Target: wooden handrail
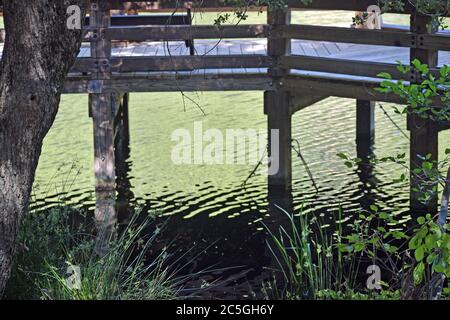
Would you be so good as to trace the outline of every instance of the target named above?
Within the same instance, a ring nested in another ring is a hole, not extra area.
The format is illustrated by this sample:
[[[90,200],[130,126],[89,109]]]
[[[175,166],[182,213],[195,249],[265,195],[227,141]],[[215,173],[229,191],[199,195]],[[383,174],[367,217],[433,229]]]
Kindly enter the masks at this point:
[[[111,71],[124,73],[129,72],[174,71],[188,71],[198,69],[221,69],[244,68],[264,68],[269,67],[271,62],[269,57],[265,55],[223,55],[211,56],[208,55],[204,56],[182,56],[128,57],[112,57],[109,61]],[[79,58],[71,70],[72,73],[81,73],[92,72],[98,69],[99,61],[93,58]]]
[[[113,40],[127,40],[134,41],[157,40],[171,41],[178,40],[206,39],[247,38],[254,38],[267,37],[270,28],[266,25],[250,25],[222,26],[220,27],[208,25],[202,26],[187,26],[179,25],[177,26],[148,26],[130,27],[110,28],[105,31],[105,36]],[[91,30],[87,29],[85,38],[88,40],[92,38]]]
[[[410,80],[410,75],[401,73],[397,68],[397,64],[366,61],[360,61],[345,59],[341,59],[321,57],[304,56],[298,55],[293,55],[291,56],[285,56],[281,58],[281,62],[286,68],[327,73],[331,73],[340,74],[360,76],[364,77],[377,78],[380,73],[385,72],[389,73],[395,80]],[[431,68],[430,71],[432,75],[439,76],[439,68]]]
[[[149,15],[115,15],[111,17],[111,26],[114,27],[132,26],[149,25],[190,25],[192,21],[191,16],[187,13],[184,12],[171,15],[172,14],[156,15],[155,14]],[[89,23],[90,19],[89,16],[85,16],[85,25],[89,27]]]
[[[320,41],[324,41],[361,44],[380,45],[402,47],[411,47],[416,45],[413,44],[414,38],[414,34],[410,32],[389,31],[361,29],[338,27],[303,25],[291,25],[287,26],[283,26],[280,30],[282,36],[287,38]]]
[[[113,9],[123,9],[125,4],[132,3],[141,10],[157,11],[166,9],[185,8],[194,8],[200,10],[216,9],[224,10],[224,8],[232,8],[234,3],[232,1],[224,0],[163,0],[157,1],[121,0],[108,0]],[[357,11],[366,11],[369,6],[378,4],[376,0],[315,0],[308,4],[303,3],[301,0],[284,0],[287,5],[292,9],[296,10],[300,9],[319,10],[334,10]],[[390,13],[402,13],[409,14],[415,11],[409,1],[405,1],[404,11],[391,10]],[[255,8],[260,9],[260,7]]]

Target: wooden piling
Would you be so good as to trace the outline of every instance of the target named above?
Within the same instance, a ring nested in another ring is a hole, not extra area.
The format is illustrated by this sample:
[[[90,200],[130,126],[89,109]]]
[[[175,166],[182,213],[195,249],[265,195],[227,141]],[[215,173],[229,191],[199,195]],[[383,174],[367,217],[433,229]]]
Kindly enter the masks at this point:
[[[272,80],[273,91],[265,91],[264,98],[264,109],[268,119],[269,151],[269,158],[271,161],[269,170],[268,183],[269,201],[271,199],[284,209],[290,212],[292,208],[291,189],[292,191],[292,157],[291,144],[292,140],[291,125],[291,97],[289,91],[285,90],[283,82],[288,72],[280,63],[281,56],[289,55],[291,51],[290,40],[276,35],[268,36],[268,54],[272,60],[272,66],[267,70]],[[269,9],[267,13],[268,17],[268,23],[273,29],[290,23],[290,12],[288,9],[282,10],[273,10]],[[278,142],[272,140],[278,137]],[[281,201],[281,199],[290,199],[287,201]],[[278,131],[278,136],[273,134]]]
[[[372,153],[372,147],[374,142],[375,136],[375,102],[371,101],[363,100],[357,100],[356,103],[357,104],[356,111],[356,137],[357,153],[357,157],[363,159],[367,159]]]
[[[117,94],[118,102],[118,111],[117,109],[114,122],[115,134],[115,158],[116,180],[116,189],[117,193],[116,200],[116,208],[118,223],[121,224],[128,222],[132,212],[130,203],[134,195],[131,190],[131,185],[128,174],[129,172],[130,166],[127,161],[130,155],[129,108],[129,93]]]
[[[109,61],[111,56],[111,41],[102,37],[102,28],[108,28],[110,25],[110,16],[109,3],[105,1],[92,1],[90,11],[90,27],[96,30],[98,37],[97,41],[91,42],[91,57],[96,60],[96,70],[93,74],[93,78],[91,84],[92,90],[89,97],[90,107],[90,111],[92,115],[94,132],[94,147],[95,163],[94,167],[95,171],[96,184],[95,188],[96,194],[96,204],[95,217],[100,230],[99,235],[102,237],[110,237],[113,232],[116,222],[115,199],[115,166],[114,143],[114,129],[113,118],[115,105],[116,101],[111,93],[106,94],[101,91],[103,81],[111,79],[111,74]],[[100,241],[101,246],[105,246],[105,241]]]
[[[122,157],[126,154],[129,147],[130,140],[129,123],[129,92],[124,94],[119,94],[118,97],[119,101],[118,106],[119,108],[116,113],[115,124],[115,148],[117,156]]]
[[[270,170],[271,172],[275,165],[278,169],[276,173],[272,174],[269,173],[269,191],[272,189],[276,189],[282,191],[291,191],[292,170],[291,143],[292,139],[291,126],[291,115],[289,111],[289,92],[285,91],[268,91],[264,93],[265,111],[268,117],[269,151],[269,157],[277,158],[279,159],[273,159]],[[272,141],[273,138],[278,138],[278,141]],[[275,130],[278,134],[273,132]],[[273,163],[277,161],[279,163]]]
[[[419,177],[413,172],[417,168],[421,168],[423,161],[421,158],[431,154],[431,161],[438,161],[438,135],[439,127],[437,123],[412,114],[408,116],[408,129],[410,132],[410,172],[411,170],[410,210],[413,217],[415,217],[429,213],[433,214],[437,213],[438,204],[437,193],[425,204],[420,199],[424,192],[423,188],[426,177]],[[417,38],[413,39],[420,45],[423,41],[422,35],[436,32],[432,30],[431,17],[426,16],[416,13],[411,16],[411,31],[417,33]],[[411,48],[410,57],[411,61],[417,59],[426,64],[431,68],[436,67],[438,63],[438,51],[427,49]],[[416,73],[411,73],[411,82],[420,82]]]

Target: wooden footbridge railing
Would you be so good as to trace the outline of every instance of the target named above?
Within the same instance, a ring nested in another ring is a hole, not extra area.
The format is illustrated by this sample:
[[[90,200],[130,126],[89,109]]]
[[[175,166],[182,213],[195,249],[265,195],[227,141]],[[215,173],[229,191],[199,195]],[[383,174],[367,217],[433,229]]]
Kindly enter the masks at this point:
[[[370,145],[374,135],[374,101],[404,103],[396,95],[378,93],[375,89],[380,81],[375,77],[381,72],[388,72],[398,79],[405,76],[396,69],[396,60],[410,61],[416,58],[429,65],[434,72],[438,73],[438,51],[450,51],[450,34],[429,31],[430,18],[419,14],[407,6],[407,13],[411,15],[411,30],[394,29],[374,30],[308,25],[307,19],[300,24],[290,24],[290,11],[300,9],[365,11],[371,5],[376,4],[377,0],[315,0],[308,6],[299,1],[286,0],[290,9],[269,11],[266,24],[254,25],[157,25],[111,26],[110,9],[123,9],[125,3],[134,3],[134,1],[111,0],[107,1],[91,1],[90,22],[84,33],[84,40],[90,43],[90,53],[79,58],[68,77],[65,92],[70,93],[89,93],[89,107],[94,126],[97,213],[100,220],[114,217],[115,171],[118,150],[128,143],[128,92],[258,90],[264,91],[264,110],[268,117],[268,129],[280,129],[280,171],[269,177],[269,193],[275,190],[291,191],[291,116],[297,111],[329,96],[352,98],[357,99],[357,141],[359,146]],[[411,133],[411,167],[421,166],[419,155],[431,154],[434,160],[438,155],[438,131],[449,127],[447,123],[436,123],[416,117],[409,116],[408,127]],[[194,11],[206,9],[221,11],[228,1],[207,1],[201,1],[201,7],[182,1],[165,1],[137,4],[142,9],[181,12],[187,7]],[[334,43],[336,48],[346,43],[359,45],[342,49],[338,54],[308,55],[298,49],[298,43],[311,45],[312,40],[326,47]],[[129,41],[147,43],[141,54],[118,55],[113,52],[111,44],[116,41]],[[437,199],[433,199],[427,207],[421,204],[416,193],[411,191],[411,212],[437,211]],[[175,47],[171,44],[186,41],[195,42],[195,56]],[[394,54],[382,60],[379,53],[387,50]],[[407,80],[413,82],[420,81],[413,72]],[[248,42],[261,49],[248,50]],[[356,49],[365,59],[353,57]],[[412,190],[419,183],[412,177]],[[175,3],[182,3],[183,7],[175,9]],[[150,41],[164,41],[159,46]],[[360,152],[367,152],[367,148],[359,147]]]

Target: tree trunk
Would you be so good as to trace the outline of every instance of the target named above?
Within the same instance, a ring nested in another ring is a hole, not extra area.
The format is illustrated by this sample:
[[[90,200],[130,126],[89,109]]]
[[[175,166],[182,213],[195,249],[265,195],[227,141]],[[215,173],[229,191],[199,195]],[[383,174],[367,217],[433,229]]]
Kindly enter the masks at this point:
[[[0,87],[0,298],[3,294],[10,274],[16,248],[16,239],[22,222],[28,208],[30,194],[43,141],[55,118],[58,108],[65,78],[77,55],[81,44],[81,31],[67,29],[67,8],[71,5],[80,5],[84,14],[84,0],[35,0],[31,1],[11,0],[3,0],[6,37],[1,64]]]

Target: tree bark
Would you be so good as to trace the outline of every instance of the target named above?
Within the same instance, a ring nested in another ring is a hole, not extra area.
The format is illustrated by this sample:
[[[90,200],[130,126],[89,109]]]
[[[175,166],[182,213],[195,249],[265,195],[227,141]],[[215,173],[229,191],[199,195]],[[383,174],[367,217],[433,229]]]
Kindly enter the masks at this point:
[[[65,78],[77,55],[81,44],[81,31],[67,29],[67,8],[71,5],[79,5],[84,13],[84,0],[35,0],[31,1],[11,0],[3,0],[6,37],[1,64],[0,87],[0,298],[4,293],[7,281],[10,275],[16,249],[16,239],[24,217],[28,208],[30,195],[43,140],[52,125],[58,109]]]

